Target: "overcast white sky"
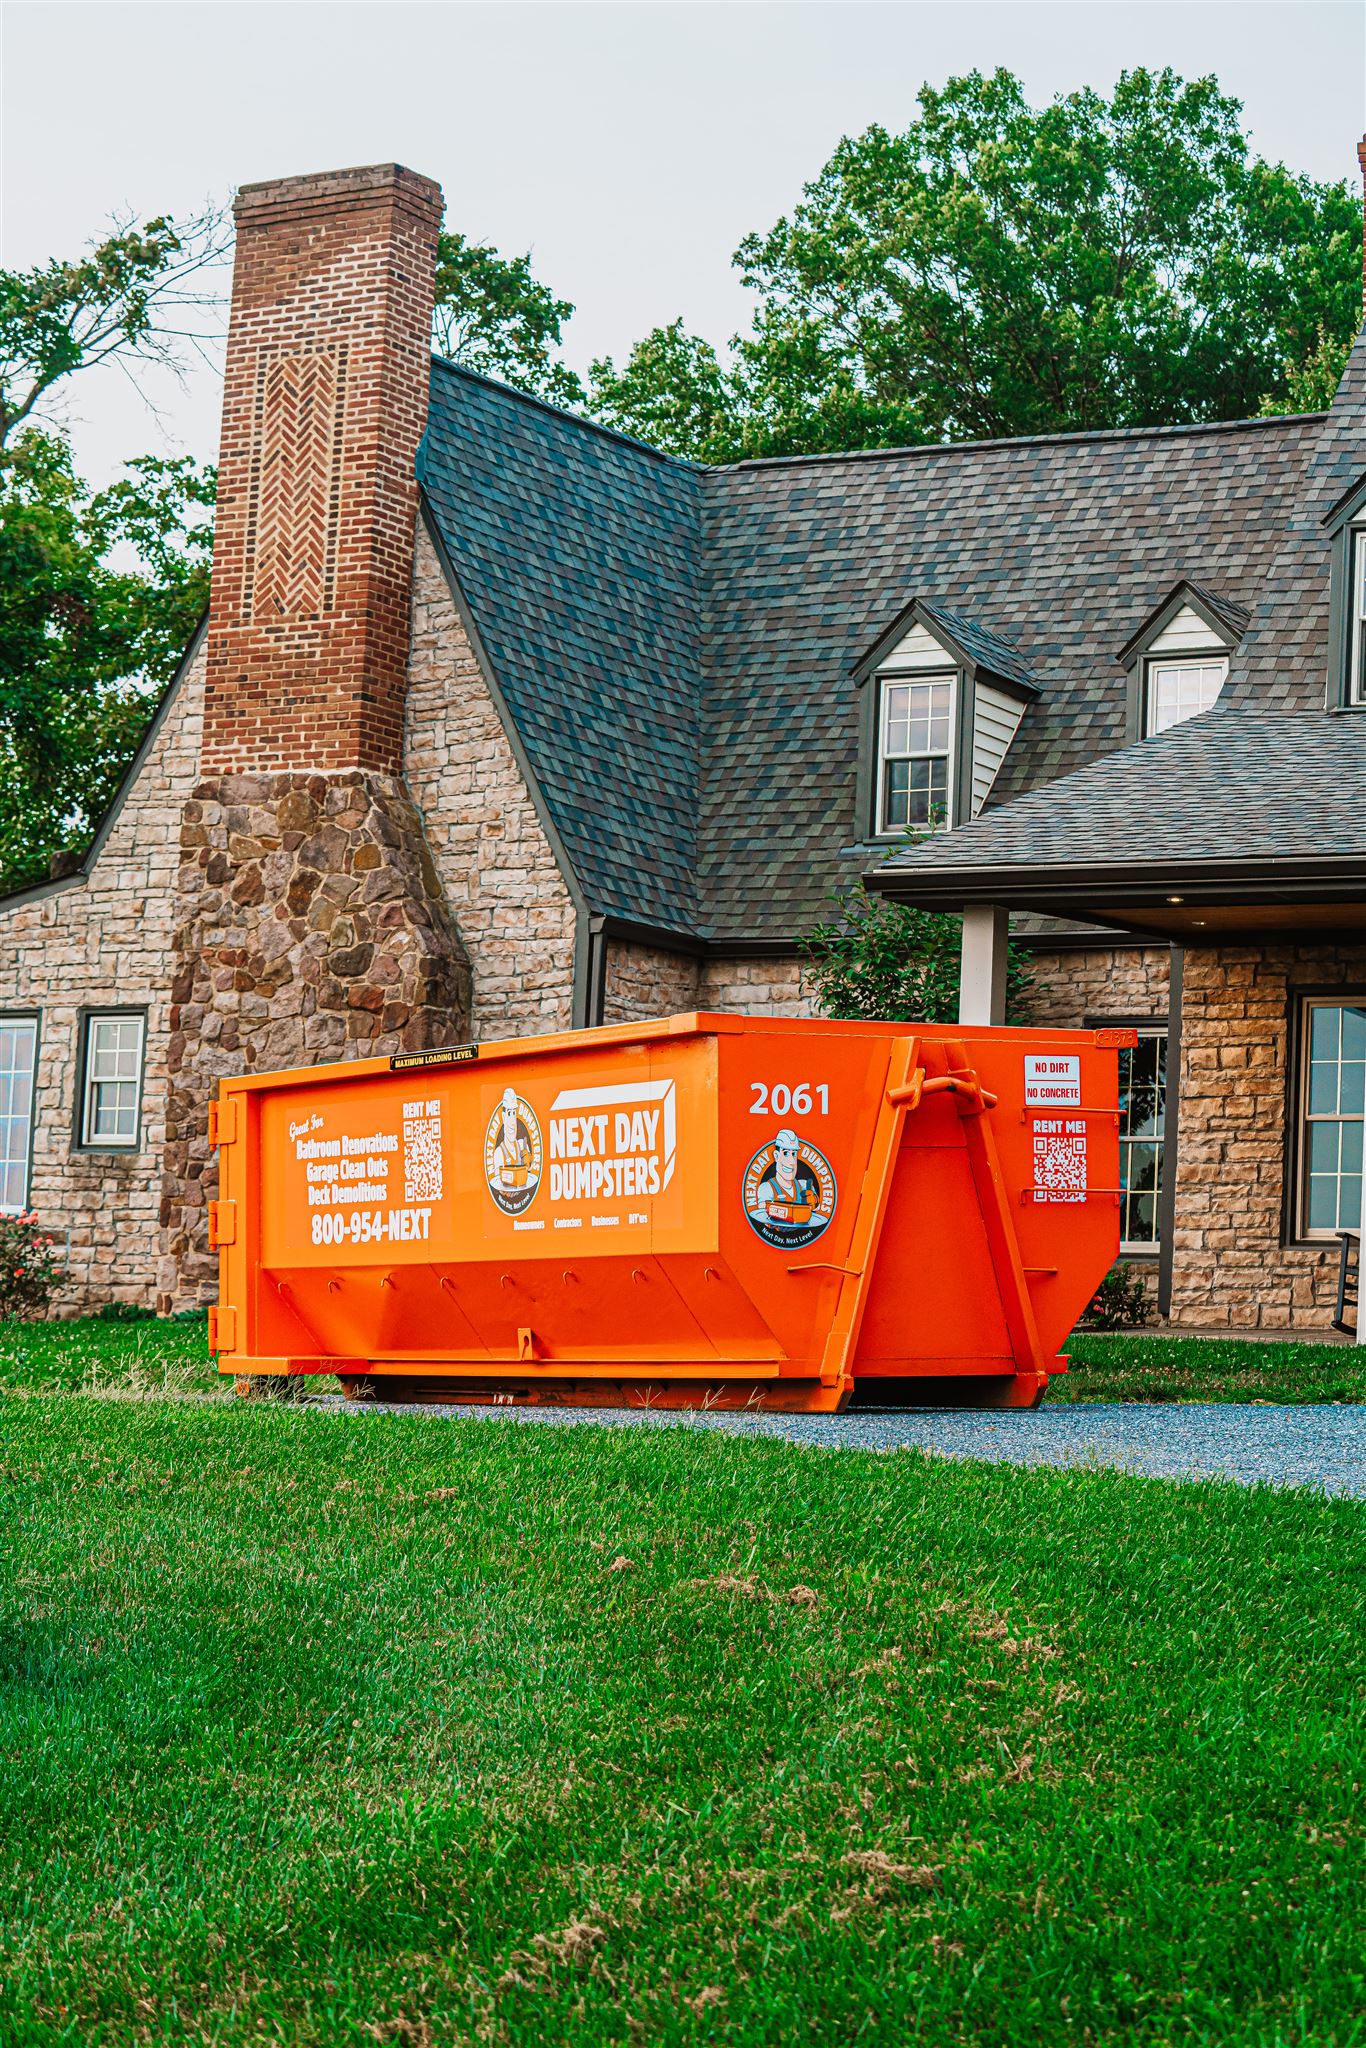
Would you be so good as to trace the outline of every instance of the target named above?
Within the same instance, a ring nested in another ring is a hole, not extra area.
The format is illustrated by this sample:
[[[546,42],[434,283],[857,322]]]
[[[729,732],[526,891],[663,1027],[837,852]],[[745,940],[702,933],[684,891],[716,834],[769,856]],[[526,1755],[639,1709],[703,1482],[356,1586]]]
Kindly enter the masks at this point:
[[[395,158],[443,183],[449,223],[515,254],[530,248],[539,275],[577,307],[567,351],[577,367],[676,316],[720,344],[747,319],[747,297],[729,264],[736,242],[788,210],[842,134],[908,120],[920,85],[974,67],[1015,69],[1036,102],[1085,84],[1108,90],[1123,67],[1170,64],[1189,77],[1211,71],[1244,102],[1256,149],[1321,178],[1357,177],[1355,146],[1366,124],[1366,13],[1361,0],[876,0],[660,0],[502,0],[502,4],[335,4],[335,0],[162,0],[160,5],[107,0],[9,0],[0,11],[3,75],[0,235],[7,268],[76,252],[115,211],[190,213],[253,179]],[[156,384],[159,421],[117,372],[80,379],[73,433],[85,472],[103,481],[126,455],[167,450],[216,453],[218,392],[211,367],[180,388]]]

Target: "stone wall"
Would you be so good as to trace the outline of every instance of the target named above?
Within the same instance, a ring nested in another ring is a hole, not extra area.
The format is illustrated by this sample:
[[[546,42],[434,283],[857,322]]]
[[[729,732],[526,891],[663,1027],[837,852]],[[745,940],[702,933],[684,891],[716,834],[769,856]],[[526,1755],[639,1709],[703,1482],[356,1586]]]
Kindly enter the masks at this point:
[[[814,999],[804,983],[800,958],[752,956],[704,961],[699,978],[698,1007],[709,1010],[731,1010],[747,1014],[797,1018],[815,1015]]]
[[[1029,954],[1029,964],[1034,978],[1029,1007],[1030,1023],[1061,1028],[1080,1028],[1088,1017],[1165,1018],[1168,1012],[1170,952],[1166,945],[1140,947],[1113,946]]]
[[[698,957],[616,940],[608,940],[603,1023],[644,1021],[699,1009],[699,962]]]
[[[752,1015],[805,1017],[814,1014],[814,1005],[802,982],[800,961],[792,958],[749,958],[708,960],[634,943],[609,940],[603,1022],[642,1021],[690,1010],[734,1011]]]
[[[31,1204],[68,1244],[66,1261],[71,1280],[58,1306],[73,1313],[114,1299],[151,1306],[156,1292],[170,1021],[169,957],[176,923],[180,814],[198,775],[204,664],[202,649],[179,683],[136,780],[90,873],[41,898],[0,908],[0,1006],[40,1012]],[[74,1142],[81,1008],[146,1007],[147,1024],[140,1146],[128,1152],[81,1151]]]
[[[1340,987],[1357,993],[1366,988],[1366,945],[1189,949],[1185,956],[1182,1026],[1180,1126],[1174,1246],[1173,1320],[1201,1326],[1328,1329],[1335,1298],[1339,1244],[1283,1244],[1287,1150],[1285,1129],[1290,1019],[1299,992]]]
[[[378,772],[351,770],[333,775],[218,776],[197,784],[180,825],[180,922],[173,941],[164,1188],[161,1217],[165,1233],[159,1300],[163,1309],[214,1295],[217,1261],[206,1245],[206,1209],[217,1178],[205,1136],[208,1104],[222,1075],[389,1054],[463,1040],[468,1034],[468,970],[414,806],[402,782]]]
[[[406,780],[425,821],[431,853],[468,959],[472,979],[471,1034],[485,1039],[569,1029],[572,1021],[576,910],[456,609],[430,537],[419,524],[414,582],[405,757]]]

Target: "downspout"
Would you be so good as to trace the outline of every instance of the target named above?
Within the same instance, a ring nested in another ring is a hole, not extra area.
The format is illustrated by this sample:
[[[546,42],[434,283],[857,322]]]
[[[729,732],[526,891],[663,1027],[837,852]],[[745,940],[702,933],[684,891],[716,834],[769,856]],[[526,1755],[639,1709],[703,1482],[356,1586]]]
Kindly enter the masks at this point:
[[[1173,1289],[1173,1279],[1180,1092],[1181,1088],[1181,1038],[1184,970],[1184,948],[1174,944],[1170,947],[1170,973],[1165,1097],[1164,1102],[1162,1176],[1158,1206],[1158,1312],[1163,1318],[1170,1317]]]

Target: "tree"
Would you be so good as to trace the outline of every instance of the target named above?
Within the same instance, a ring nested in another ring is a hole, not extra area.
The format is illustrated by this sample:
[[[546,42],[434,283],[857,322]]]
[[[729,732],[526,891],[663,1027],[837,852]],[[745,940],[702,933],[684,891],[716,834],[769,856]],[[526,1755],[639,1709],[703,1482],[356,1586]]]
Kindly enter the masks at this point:
[[[81,260],[0,274],[0,769],[7,796],[0,814],[0,890],[44,877],[51,855],[86,844],[145,728],[152,699],[174,670],[207,599],[213,473],[186,459],[144,458],[128,463],[120,481],[96,493],[78,478],[56,416],[71,376],[104,361],[177,364],[189,337],[174,324],[185,308],[206,303],[193,284],[195,274],[222,253],[225,238],[220,217],[210,215],[182,229],[161,218],[142,228],[123,226]]]
[[[860,880],[836,899],[836,917],[815,927],[802,943],[805,981],[814,988],[820,1013],[828,1018],[953,1023],[958,1019],[961,919],[951,914],[928,912],[870,893]],[[1008,1023],[1026,1022],[1031,978],[1024,954],[1013,945],[1008,947],[1006,1001]]]
[[[146,728],[155,694],[169,680],[207,603],[214,475],[186,459],[142,458],[127,464],[121,480],[94,493],[77,477],[63,439],[28,427],[0,455],[0,772],[7,795],[0,809],[0,891],[45,878],[52,855],[86,846]]]
[[[1122,74],[1110,98],[1086,89],[1034,110],[1010,72],[974,73],[921,91],[918,116],[898,135],[878,125],[841,143],[791,215],[742,243],[735,260],[760,302],[755,320],[723,366],[677,324],[639,343],[621,372],[609,361],[593,365],[593,402],[601,417],[632,432],[672,422],[678,453],[776,454],[1244,417],[1286,398],[1310,357],[1349,343],[1360,318],[1361,203],[1345,183],[1323,184],[1251,157],[1237,101],[1221,93],[1216,81],[1138,70]],[[686,445],[692,420],[704,420],[706,434]]]
[[[557,298],[532,275],[529,255],[505,259],[490,245],[471,242],[462,234],[442,231],[438,245],[433,343],[436,351],[464,367],[500,379],[559,406],[572,407],[583,403],[581,380],[557,358],[564,322],[574,313],[573,304]]]

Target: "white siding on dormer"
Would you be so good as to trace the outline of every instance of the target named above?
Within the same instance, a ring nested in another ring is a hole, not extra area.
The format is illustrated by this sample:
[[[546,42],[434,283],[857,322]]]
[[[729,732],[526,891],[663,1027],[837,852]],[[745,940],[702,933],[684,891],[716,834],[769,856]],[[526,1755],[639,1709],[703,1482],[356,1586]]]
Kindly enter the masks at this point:
[[[954,656],[922,625],[916,623],[879,665],[880,670],[923,670],[936,669],[941,671],[955,665]]]
[[[974,710],[971,813],[975,818],[985,802],[1023,715],[1024,706],[1018,699],[979,681],[976,688]]]
[[[1149,643],[1144,651],[1150,656],[1159,656],[1169,651],[1223,651],[1225,643],[1191,606],[1183,606],[1155,639]]]

